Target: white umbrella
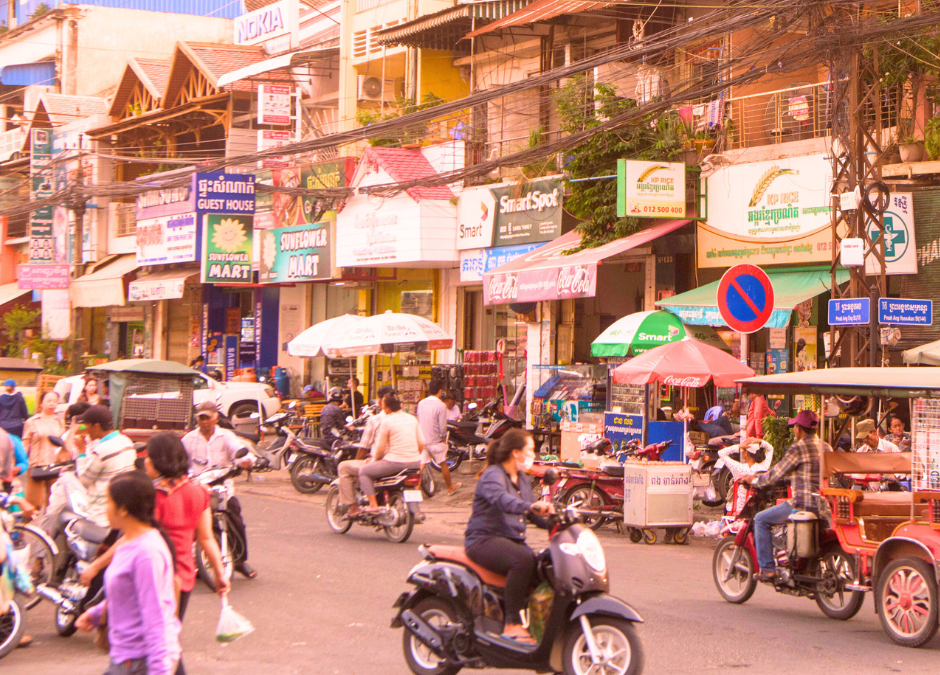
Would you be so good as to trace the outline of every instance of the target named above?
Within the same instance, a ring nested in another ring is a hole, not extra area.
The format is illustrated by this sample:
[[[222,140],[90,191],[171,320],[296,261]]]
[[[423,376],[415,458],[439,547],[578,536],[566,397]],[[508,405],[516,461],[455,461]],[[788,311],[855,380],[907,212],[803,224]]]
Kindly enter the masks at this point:
[[[448,335],[436,324],[420,316],[416,315],[387,311],[382,314],[365,318],[330,336],[328,343],[323,346],[324,352],[331,358],[343,358],[384,353],[417,352],[451,348],[454,339]]]
[[[324,355],[326,346],[337,335],[343,332],[349,327],[363,320],[362,316],[345,314],[340,316],[317,323],[304,331],[288,343],[288,353],[293,356],[302,357],[313,357]]]

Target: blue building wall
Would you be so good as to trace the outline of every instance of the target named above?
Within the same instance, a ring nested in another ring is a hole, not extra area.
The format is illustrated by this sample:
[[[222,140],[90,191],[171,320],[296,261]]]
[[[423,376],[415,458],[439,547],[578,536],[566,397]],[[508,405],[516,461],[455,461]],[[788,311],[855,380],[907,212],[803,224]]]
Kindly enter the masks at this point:
[[[231,19],[245,13],[244,0],[74,0],[73,4],[130,9]],[[18,26],[25,23],[40,4],[44,3],[52,9],[58,6],[60,0],[27,0],[24,4],[19,0],[0,0],[0,10],[5,24],[6,8],[11,1],[16,3],[15,8]]]

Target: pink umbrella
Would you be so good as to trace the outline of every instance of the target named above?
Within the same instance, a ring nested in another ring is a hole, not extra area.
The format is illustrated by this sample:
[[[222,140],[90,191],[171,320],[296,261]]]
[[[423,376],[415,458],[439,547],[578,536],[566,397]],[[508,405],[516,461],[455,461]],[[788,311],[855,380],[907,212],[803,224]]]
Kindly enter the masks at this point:
[[[754,376],[755,371],[725,352],[699,341],[686,338],[680,341],[659,346],[617,367],[613,372],[614,383],[638,385],[652,383],[658,381],[667,386],[690,387],[702,387],[712,380],[717,387],[734,387],[739,379]]]

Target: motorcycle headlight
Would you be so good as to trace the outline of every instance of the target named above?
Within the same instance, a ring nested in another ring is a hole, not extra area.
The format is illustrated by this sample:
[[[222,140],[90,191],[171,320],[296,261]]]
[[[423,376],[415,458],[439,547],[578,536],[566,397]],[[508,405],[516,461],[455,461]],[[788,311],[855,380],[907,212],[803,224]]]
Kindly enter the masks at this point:
[[[599,573],[603,573],[606,569],[606,561],[604,552],[600,542],[594,532],[590,530],[584,530],[579,535],[577,539],[577,544],[585,561],[593,570]]]

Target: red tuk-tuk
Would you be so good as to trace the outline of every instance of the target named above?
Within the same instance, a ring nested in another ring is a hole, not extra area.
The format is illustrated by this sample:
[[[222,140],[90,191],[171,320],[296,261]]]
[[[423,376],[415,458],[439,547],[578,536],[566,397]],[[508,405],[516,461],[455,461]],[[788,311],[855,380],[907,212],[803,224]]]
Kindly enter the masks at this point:
[[[940,562],[940,368],[920,367],[916,368],[838,368],[754,377],[740,381],[747,393],[816,395],[826,411],[828,398],[838,396],[842,402],[859,396],[874,399],[910,399],[912,452],[823,452],[820,462],[821,492],[831,510],[829,528],[814,521],[813,513],[793,513],[788,524],[787,543],[779,558],[785,567],[787,583],[775,582],[776,591],[815,598],[828,617],[848,620],[859,610],[864,593],[874,593],[875,610],[887,635],[899,645],[919,647],[934,637],[938,628]],[[714,558],[713,573],[720,593],[731,603],[745,602],[754,591],[758,566],[753,554],[753,539],[748,540],[747,521],[720,542]],[[841,476],[882,474],[910,481],[909,491],[877,491],[846,488]],[[822,436],[833,448],[848,425],[848,420],[822,417]],[[842,599],[842,612],[837,611],[837,599]],[[873,406],[871,416],[877,418],[877,406]]]

